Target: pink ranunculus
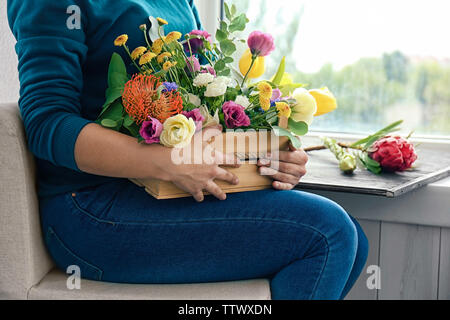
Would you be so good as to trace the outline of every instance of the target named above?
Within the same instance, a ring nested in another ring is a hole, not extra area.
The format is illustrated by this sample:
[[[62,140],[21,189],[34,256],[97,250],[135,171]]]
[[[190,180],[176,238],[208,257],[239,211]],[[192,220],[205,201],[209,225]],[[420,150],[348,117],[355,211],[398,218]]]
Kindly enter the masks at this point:
[[[196,108],[198,109],[193,109],[192,111],[186,112],[188,111],[183,111],[183,113],[181,113],[189,119],[193,119],[194,123],[195,121],[196,128],[196,132],[202,130],[203,124],[203,123],[205,120],[205,118],[201,113],[200,109]]]
[[[160,142],[160,138],[159,138],[163,130],[163,126],[160,121],[154,118],[149,117],[149,121],[144,121],[139,132],[141,136],[145,141],[145,143],[150,144],[158,143]]]
[[[232,129],[240,127],[247,127],[251,125],[250,119],[246,113],[244,107],[232,101],[225,102],[222,107],[222,110],[224,114],[225,123],[228,129]]]
[[[417,154],[415,153],[414,146],[406,140],[400,137],[394,137],[388,136],[375,142],[372,147],[373,151],[370,153],[370,157],[374,160],[380,163],[381,166],[384,170],[394,172],[401,172],[411,168],[412,164],[417,160]]]
[[[202,66],[202,68],[200,72],[203,73],[209,73],[214,76],[216,76],[217,75],[215,69],[213,67],[209,66]]]
[[[255,31],[250,34],[247,42],[249,47],[252,54],[258,56],[266,56],[275,50],[275,46],[274,39],[271,34]]]
[[[192,57],[187,58],[186,62],[188,71],[191,73],[199,72],[201,69],[200,63],[198,59],[194,56],[190,56]]]
[[[210,34],[206,31],[200,30],[193,30],[188,34],[190,35],[194,35],[199,37],[188,40],[190,45],[190,49],[188,43],[185,43],[184,46],[185,51],[188,52],[191,48],[193,54],[196,54],[204,49],[204,43],[202,38],[203,38],[211,43],[212,43],[212,39]]]

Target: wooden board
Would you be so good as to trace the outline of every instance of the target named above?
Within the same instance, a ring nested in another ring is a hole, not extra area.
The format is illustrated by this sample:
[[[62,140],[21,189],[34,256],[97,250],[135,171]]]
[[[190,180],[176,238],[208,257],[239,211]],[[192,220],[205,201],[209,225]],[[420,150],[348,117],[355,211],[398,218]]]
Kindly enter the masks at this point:
[[[352,175],[345,175],[339,170],[337,161],[332,153],[327,150],[314,151],[309,153],[309,161],[307,167],[308,173],[302,180],[298,187],[301,189],[308,189],[344,192],[366,194],[389,197],[396,197],[431,183],[445,178],[450,176],[450,148],[447,147],[439,149],[434,145],[421,144],[417,150],[419,157],[413,169],[402,173],[383,173],[377,176],[366,170],[358,170]],[[304,147],[320,144],[320,139],[309,138],[304,140]]]

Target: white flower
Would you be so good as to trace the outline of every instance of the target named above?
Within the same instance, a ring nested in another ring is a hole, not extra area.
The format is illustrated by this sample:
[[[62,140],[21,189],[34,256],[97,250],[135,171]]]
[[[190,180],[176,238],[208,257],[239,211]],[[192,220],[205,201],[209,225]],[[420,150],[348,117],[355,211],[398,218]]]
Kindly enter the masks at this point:
[[[198,87],[202,87],[206,86],[214,81],[214,76],[208,73],[201,73],[197,75],[193,82],[194,86]]]
[[[225,85],[228,87],[232,87],[233,85],[233,80],[231,78],[223,76],[219,76],[214,79],[214,82],[226,84]]]
[[[249,100],[246,96],[240,95],[236,97],[235,102],[235,103],[240,105],[244,107],[244,109],[247,109],[250,105],[251,104]]]
[[[225,84],[227,83],[214,81],[214,82],[211,83],[207,85],[207,88],[205,93],[205,97],[215,97],[222,96],[226,93],[227,89],[227,85]]]
[[[188,94],[189,102],[194,105],[198,107],[201,105],[201,99],[196,95],[189,93]]]
[[[295,105],[291,108],[292,112],[291,118],[296,122],[302,121],[310,125],[312,124],[315,115],[317,111],[317,103],[315,99],[306,89],[302,88],[297,88],[294,92],[292,96],[296,101]]]
[[[211,115],[206,105],[203,105],[199,108],[201,113],[204,116],[205,120],[203,123],[203,128],[207,128],[206,127],[218,125],[220,122],[218,114],[218,110],[216,110],[216,112],[214,116]]]

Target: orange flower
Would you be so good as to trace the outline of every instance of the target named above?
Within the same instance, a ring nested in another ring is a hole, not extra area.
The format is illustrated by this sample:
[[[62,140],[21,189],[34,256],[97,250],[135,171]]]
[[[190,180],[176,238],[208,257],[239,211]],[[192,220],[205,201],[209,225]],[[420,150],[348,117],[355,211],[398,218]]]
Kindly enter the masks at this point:
[[[144,75],[140,74],[134,76],[131,80],[126,83],[122,99],[124,107],[129,116],[139,125],[140,125],[150,117],[158,119],[162,123],[173,115],[180,114],[183,109],[182,100],[179,92],[174,91],[158,93],[158,89],[161,85],[160,79],[152,75]]]

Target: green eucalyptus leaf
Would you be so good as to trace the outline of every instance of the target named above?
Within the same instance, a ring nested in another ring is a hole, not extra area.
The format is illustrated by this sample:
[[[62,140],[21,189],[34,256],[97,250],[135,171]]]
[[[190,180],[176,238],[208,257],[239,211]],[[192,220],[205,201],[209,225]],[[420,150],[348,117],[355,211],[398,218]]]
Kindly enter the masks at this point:
[[[216,33],[216,38],[218,42],[219,40],[219,42],[224,40],[228,38],[228,34],[220,29],[218,29]]]
[[[294,134],[287,130],[278,126],[272,126],[272,128],[274,132],[274,134],[280,137],[287,137],[289,138],[291,142],[293,147],[297,149],[301,148],[302,145],[300,141],[297,136],[294,135]]]
[[[231,56],[237,49],[236,50],[236,45],[230,40],[228,39],[226,39],[220,42],[220,48],[224,55],[229,56]]]
[[[244,31],[246,27],[246,25],[249,21],[244,13],[233,19],[229,27],[229,31],[232,33],[238,31]]]
[[[225,69],[226,65],[224,61],[225,60],[219,60],[215,63],[214,68],[217,71],[223,71],[221,70]]]
[[[288,122],[288,127],[290,131],[298,136],[303,136],[307,134],[309,129],[309,128],[308,124],[302,121],[298,122],[295,121],[291,119],[289,119]]]
[[[224,6],[225,14],[226,18],[231,21],[232,17],[231,11],[227,3],[225,2],[224,1]]]

